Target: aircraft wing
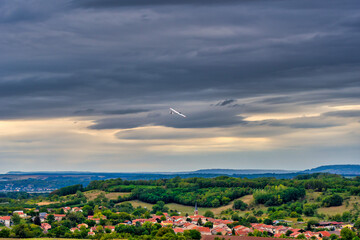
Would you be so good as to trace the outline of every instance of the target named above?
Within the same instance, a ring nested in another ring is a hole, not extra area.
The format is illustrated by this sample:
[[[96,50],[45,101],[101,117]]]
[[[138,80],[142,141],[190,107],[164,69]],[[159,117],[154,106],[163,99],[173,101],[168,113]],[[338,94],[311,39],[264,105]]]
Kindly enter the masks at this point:
[[[170,112],[171,114],[174,113],[180,116],[185,117],[187,116],[185,115],[180,112],[179,112],[172,108],[170,108]]]

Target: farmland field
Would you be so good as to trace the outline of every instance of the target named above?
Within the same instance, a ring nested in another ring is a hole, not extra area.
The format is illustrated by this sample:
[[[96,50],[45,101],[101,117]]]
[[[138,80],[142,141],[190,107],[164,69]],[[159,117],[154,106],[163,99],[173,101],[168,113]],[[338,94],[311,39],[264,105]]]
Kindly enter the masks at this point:
[[[344,205],[331,207],[325,208],[320,208],[319,207],[318,212],[323,214],[332,215],[341,214],[346,211],[349,211],[354,208],[355,205],[360,205],[360,197],[358,196],[352,196],[349,200],[345,200],[343,204]]]
[[[120,196],[124,196],[129,195],[129,193],[125,193],[117,192],[106,193],[105,191],[96,190],[92,190],[90,191],[84,192],[85,197],[89,200],[93,200],[99,195],[102,193],[104,193],[106,198],[110,199],[111,200],[117,199]]]
[[[186,213],[191,216],[194,212],[194,206],[188,206],[180,204],[174,203],[170,203],[165,205],[171,210],[176,210],[182,214],[180,215],[186,215]],[[210,210],[211,211],[216,215],[220,215],[221,212],[227,209],[232,208],[233,204],[233,202],[236,200],[232,201],[227,205],[221,207],[215,208],[210,208],[198,207],[199,215],[204,215],[206,211]],[[137,200],[131,200],[133,201],[128,201],[126,202],[130,203],[135,207],[141,206],[142,207],[146,207],[147,209],[151,209],[153,205],[154,204],[147,203]],[[251,195],[247,195],[240,198],[239,199],[249,204],[253,200],[253,196]]]

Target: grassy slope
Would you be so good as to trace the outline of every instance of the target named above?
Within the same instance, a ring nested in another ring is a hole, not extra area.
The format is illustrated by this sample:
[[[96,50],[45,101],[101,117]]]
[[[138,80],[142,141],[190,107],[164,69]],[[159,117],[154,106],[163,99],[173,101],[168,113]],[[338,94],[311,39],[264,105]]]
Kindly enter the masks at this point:
[[[107,193],[103,191],[99,190],[92,190],[90,191],[84,192],[85,197],[89,200],[93,200],[99,195],[102,193],[105,193],[106,198],[111,199],[109,200],[114,200],[118,198],[118,196],[124,196],[129,195],[129,193],[115,192]]]
[[[85,197],[90,201],[95,199],[96,197],[102,193],[105,193],[106,198],[111,199],[109,200],[114,200],[118,198],[118,196],[124,196],[129,195],[129,193],[113,192],[107,193],[103,191],[99,190],[92,190],[90,191],[84,192]],[[35,203],[40,206],[45,206],[50,204],[59,203],[59,201],[54,202],[48,201],[44,201],[40,202]],[[28,201],[29,204],[33,204],[36,202]],[[69,195],[65,197],[69,197],[73,195]],[[64,198],[63,196],[62,198]]]
[[[192,206],[188,206],[180,204],[174,203],[166,204],[166,206],[171,210],[176,210],[182,213],[180,214],[184,216],[187,212],[189,215],[192,215],[194,211],[194,207]],[[201,215],[202,215],[208,210],[212,211],[215,215],[220,215],[221,212],[229,208],[232,208],[233,204],[234,201],[231,201],[228,205],[216,208],[206,208],[200,207],[198,208],[200,216]],[[141,206],[150,209],[152,208],[153,204],[146,203],[138,200],[135,200],[131,201],[127,201],[129,202],[135,207]],[[238,199],[242,200],[249,204],[253,199],[253,195],[247,195]]]
[[[325,208],[319,208],[318,211],[320,213],[331,215],[341,214],[346,211],[351,211],[354,207],[355,204],[360,205],[360,197],[358,196],[351,196],[349,200],[345,200],[343,205],[341,206]]]
[[[334,215],[339,213],[341,214],[345,211],[349,211],[353,208],[354,204],[360,205],[360,197],[352,196],[349,200],[345,200],[343,205],[338,207],[323,208],[319,208],[318,211],[319,213],[323,213],[327,215]],[[112,199],[117,199],[118,196],[128,195],[130,193],[125,193],[115,192],[107,193],[103,191],[97,190],[92,190],[90,191],[84,192],[84,194],[88,200],[92,200],[96,198],[99,194],[104,193],[107,198]],[[251,211],[240,212],[241,217],[247,212],[251,213],[253,209],[254,210],[262,210],[266,213],[267,207],[260,205],[254,205],[253,200],[253,195],[247,195],[240,198],[238,198],[246,203],[251,207]],[[180,211],[182,216],[186,214],[192,215],[194,211],[194,207],[175,203],[165,204],[172,210]],[[216,208],[199,208],[199,214],[202,215],[208,210],[212,211],[216,216],[220,216],[222,211],[227,209],[232,208],[234,200],[227,205]],[[307,191],[306,195],[306,199],[308,203],[316,203],[316,199],[322,194],[318,192]],[[135,207],[141,206],[150,209],[152,208],[153,204],[146,203],[138,200],[128,201]],[[38,205],[41,206],[57,202],[39,202]],[[315,218],[306,218],[305,216],[304,220],[313,219]],[[262,217],[266,217],[266,214],[262,216]],[[289,219],[294,221],[297,219]],[[348,202],[348,204],[345,203]]]

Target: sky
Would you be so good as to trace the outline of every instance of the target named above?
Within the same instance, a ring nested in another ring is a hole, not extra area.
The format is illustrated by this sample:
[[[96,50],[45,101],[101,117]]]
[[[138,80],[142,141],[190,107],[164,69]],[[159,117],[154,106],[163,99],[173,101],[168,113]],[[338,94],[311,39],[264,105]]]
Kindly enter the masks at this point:
[[[124,172],[149,171],[180,171],[212,168],[301,170],[328,164],[360,164],[360,14],[358,0],[327,1],[297,0],[151,0],[1,0],[0,8],[0,172],[15,171],[51,171],[62,170]],[[170,107],[182,112],[187,118],[169,114]]]

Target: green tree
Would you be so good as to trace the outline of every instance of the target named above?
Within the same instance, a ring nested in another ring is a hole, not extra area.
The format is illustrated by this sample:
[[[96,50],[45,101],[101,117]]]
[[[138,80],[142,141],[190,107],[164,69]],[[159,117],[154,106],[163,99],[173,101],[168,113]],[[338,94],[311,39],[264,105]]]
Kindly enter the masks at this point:
[[[311,207],[305,207],[303,212],[305,212],[303,213],[307,216],[314,216],[315,212],[313,208]]]
[[[53,214],[49,214],[47,217],[47,222],[51,225],[55,220],[55,218]]]
[[[2,228],[4,229],[0,230],[0,238],[8,238],[10,235],[10,230],[6,228]]]
[[[207,210],[204,215],[205,217],[210,218],[214,218],[214,213],[212,211],[208,210]]]
[[[355,237],[355,233],[351,230],[348,228],[343,228],[340,233],[341,239],[344,240],[351,240]]]
[[[167,234],[175,235],[175,233],[173,229],[168,227],[162,227],[164,228],[160,228],[157,233],[156,235],[157,237],[161,237]]]
[[[253,223],[258,223],[258,221],[256,217],[254,216],[249,216],[247,219],[248,222]]]
[[[239,210],[243,211],[247,209],[246,208],[249,206],[241,200],[235,200],[233,206],[233,208]]]
[[[187,239],[200,240],[201,238],[201,233],[199,231],[195,230],[186,230],[184,231],[184,235]]]
[[[34,219],[34,224],[36,225],[41,226],[41,221],[39,216],[36,216]]]
[[[232,220],[235,221],[240,221],[241,218],[240,217],[238,214],[233,214],[232,216]]]
[[[204,226],[205,227],[213,228],[213,223],[208,221],[208,222],[205,223]]]
[[[273,221],[271,219],[267,218],[265,219],[264,219],[263,223],[267,225],[273,225]]]
[[[354,223],[354,228],[358,229],[359,231],[360,229],[360,219],[358,220]]]
[[[306,239],[306,236],[303,234],[301,234],[297,236],[296,239]]]
[[[331,234],[330,237],[331,240],[337,240],[338,238],[339,237],[335,234]]]
[[[322,205],[325,207],[337,206],[341,206],[343,202],[343,198],[339,195],[338,194],[334,194],[334,195],[324,198],[322,202]]]
[[[20,223],[21,219],[19,215],[16,213],[11,217],[12,224],[13,223],[15,225],[21,224]]]

